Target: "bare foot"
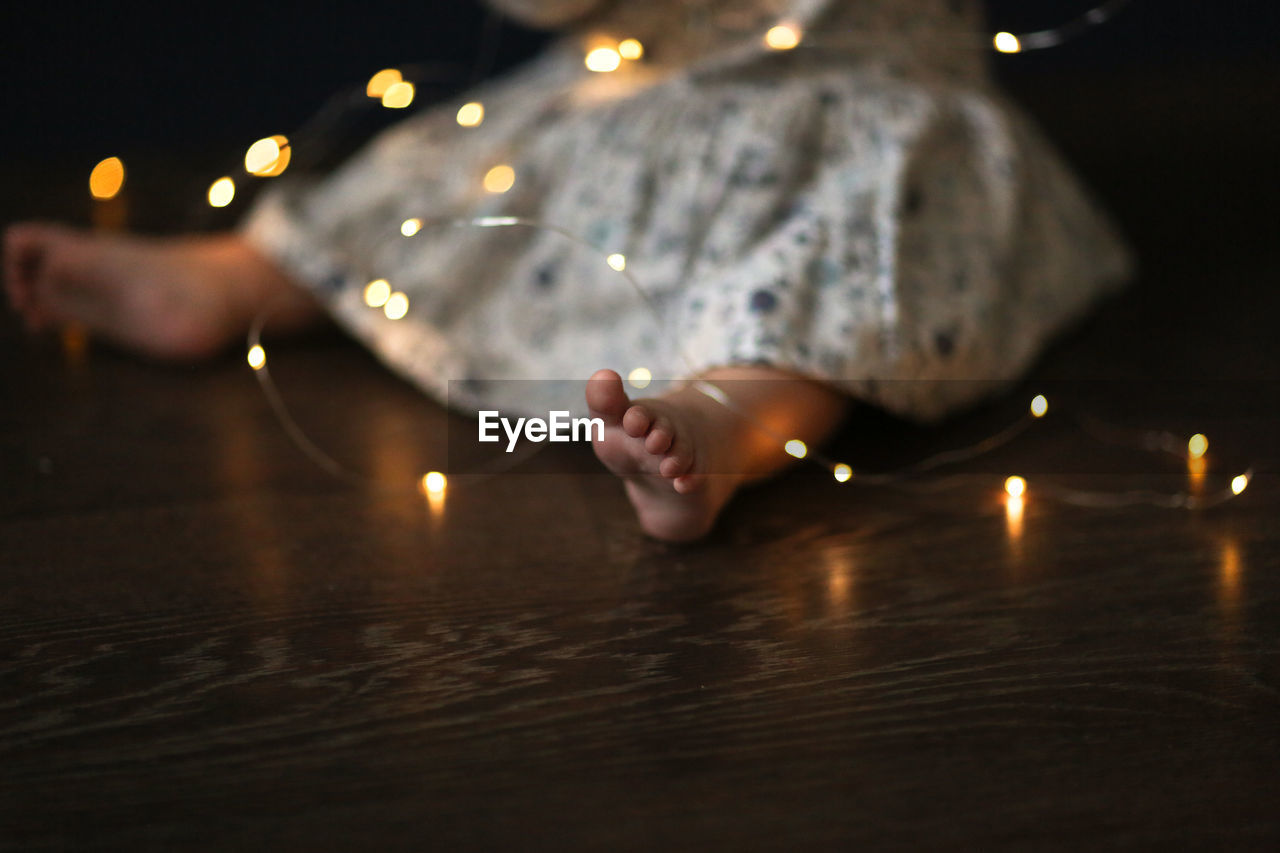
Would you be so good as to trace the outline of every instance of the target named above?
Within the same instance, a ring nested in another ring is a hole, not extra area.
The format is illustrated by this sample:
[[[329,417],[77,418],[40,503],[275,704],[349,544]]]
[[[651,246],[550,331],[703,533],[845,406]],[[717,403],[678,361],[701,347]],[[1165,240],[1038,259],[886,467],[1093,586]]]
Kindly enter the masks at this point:
[[[143,354],[164,359],[194,359],[212,355],[246,332],[258,310],[270,299],[281,298],[272,324],[285,330],[305,326],[320,315],[319,308],[305,292],[241,238],[232,234],[170,239],[92,233],[60,226],[28,223],[9,227],[4,236],[5,287],[11,304],[35,332],[74,322],[110,341]]]
[[[610,471],[622,478],[643,530],[659,540],[677,542],[696,540],[709,532],[721,510],[745,478],[732,470],[733,461],[721,453],[734,442],[714,440],[718,433],[741,431],[736,416],[699,392],[677,392],[660,399],[629,401],[618,373],[600,369],[587,382],[586,398],[591,415],[605,422],[604,440],[592,443],[598,457]]]

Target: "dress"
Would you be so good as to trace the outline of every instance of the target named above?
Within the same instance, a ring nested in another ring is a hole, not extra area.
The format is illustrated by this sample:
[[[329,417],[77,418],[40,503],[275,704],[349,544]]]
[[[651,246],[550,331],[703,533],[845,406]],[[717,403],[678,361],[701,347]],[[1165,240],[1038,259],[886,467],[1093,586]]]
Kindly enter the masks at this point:
[[[1130,274],[1131,257],[1109,222],[1039,133],[989,85],[978,4],[954,0],[493,0],[507,11],[546,23],[575,18],[566,35],[528,65],[454,101],[421,111],[381,134],[332,175],[319,180],[276,179],[241,226],[248,239],[313,289],[337,319],[388,364],[432,395],[464,410],[580,404],[581,380],[599,367],[647,367],[655,377],[679,377],[717,365],[768,364],[820,379],[904,417],[934,420],[1019,377],[1047,340]],[[565,230],[597,248],[589,252],[557,232],[539,228],[425,228],[410,240],[400,234],[407,218],[526,216]],[[607,74],[587,70],[582,56],[601,37],[640,39],[646,56]],[[397,321],[363,303],[363,287],[377,277],[408,296],[411,312]],[[782,20],[803,38],[794,50],[770,49],[760,35]],[[497,163],[514,169],[514,183],[506,193],[485,192],[482,177]],[[576,400],[555,400],[549,385],[502,383],[499,379],[574,380]],[[618,252],[647,293],[647,303],[603,260]],[[459,127],[457,107],[474,99],[486,107],[480,127]]]

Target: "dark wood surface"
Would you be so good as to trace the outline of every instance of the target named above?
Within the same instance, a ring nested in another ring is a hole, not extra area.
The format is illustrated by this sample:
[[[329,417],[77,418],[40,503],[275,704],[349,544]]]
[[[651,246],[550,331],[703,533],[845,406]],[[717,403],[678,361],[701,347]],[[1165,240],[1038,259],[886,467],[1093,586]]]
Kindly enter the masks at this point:
[[[1131,481],[1151,460],[1105,454],[1072,431],[1047,429],[972,470],[984,477],[935,497],[833,483],[801,470],[743,495],[705,545],[674,549],[642,538],[618,486],[579,451],[545,457],[536,470],[473,483],[456,477],[439,512],[415,494],[347,487],[324,474],[289,444],[239,355],[191,369],[151,365],[96,346],[79,362],[4,325],[0,347],[0,848],[447,849],[457,848],[772,849],[797,847],[1274,848],[1280,839],[1280,493],[1275,484],[1278,253],[1268,242],[1273,188],[1247,140],[1210,170],[1204,138],[1139,146],[1159,97],[1132,115],[1121,91],[1110,102],[1123,139],[1093,141],[1089,99],[1055,101],[1061,140],[1118,212],[1143,255],[1143,280],[1051,353],[1014,397],[937,429],[912,430],[867,413],[839,441],[863,465],[965,442],[1019,408],[1036,381],[1067,377],[1075,404],[1140,425],[1209,431],[1215,467],[1261,460],[1261,473],[1241,500],[1207,512],[1077,509],[1029,498],[1020,534],[1010,528],[996,490],[1003,470],[1073,473],[1100,487]],[[336,335],[273,348],[273,365],[298,415],[333,454],[385,481],[431,466],[450,420]],[[1155,461],[1143,483],[1179,487],[1179,468]]]

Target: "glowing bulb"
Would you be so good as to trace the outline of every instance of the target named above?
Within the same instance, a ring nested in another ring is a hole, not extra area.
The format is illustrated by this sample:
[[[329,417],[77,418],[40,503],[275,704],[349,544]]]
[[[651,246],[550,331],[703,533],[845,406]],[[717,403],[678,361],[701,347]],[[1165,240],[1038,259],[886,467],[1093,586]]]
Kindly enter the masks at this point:
[[[838,463],[833,470],[833,475],[837,482],[843,483],[849,481],[853,476],[853,471],[851,467],[844,463]]]
[[[618,51],[611,47],[597,47],[586,54],[584,61],[587,68],[593,72],[602,73],[612,72],[621,65],[621,57]]]
[[[229,177],[222,177],[211,184],[207,192],[207,199],[210,206],[217,208],[227,207],[235,197],[235,182]]]
[[[275,168],[275,164],[280,158],[280,140],[283,140],[284,136],[269,136],[248,146],[248,151],[244,152],[244,172],[262,177]]]
[[[255,370],[259,370],[266,364],[266,356],[263,347],[256,344],[249,349],[247,356],[247,361],[251,368]]]
[[[424,475],[421,480],[421,488],[425,493],[439,495],[445,491],[447,484],[447,479],[444,474],[436,471],[432,471]]]
[[[456,115],[456,120],[459,125],[465,127],[474,127],[480,125],[484,118],[484,109],[483,104],[476,102],[469,102],[460,107]]]
[[[628,383],[638,389],[642,389],[648,386],[652,380],[652,374],[646,367],[637,367],[628,374]]]
[[[420,231],[422,226],[422,219],[414,218],[406,219],[401,225],[400,230],[401,234],[406,237],[412,237]]]
[[[260,173],[255,173],[262,177],[274,177],[284,172],[291,159],[291,148],[285,136],[277,134],[270,138],[279,146],[279,154],[273,163]]]
[[[514,185],[515,173],[511,166],[503,164],[495,166],[488,170],[483,179],[483,187],[488,192],[498,194],[507,192]]]
[[[381,100],[382,106],[391,109],[402,109],[408,107],[414,99],[416,89],[412,83],[405,81],[399,81],[391,84],[382,95]]]
[[[1005,483],[1005,490],[1008,495],[1015,498],[1020,498],[1026,491],[1027,484],[1024,478],[1015,475],[1008,477]]]
[[[807,448],[804,442],[798,439],[791,439],[785,443],[784,448],[787,453],[798,459],[803,459],[807,454]]]
[[[1240,495],[1247,487],[1249,483],[1249,474],[1243,474],[1235,477],[1231,483],[1231,490],[1234,495]]]
[[[1003,53],[1010,54],[1021,52],[1021,45],[1019,39],[1014,34],[1007,32],[999,32],[994,36],[993,43],[996,50]]]
[[[101,200],[111,199],[122,189],[125,178],[125,170],[121,159],[117,157],[109,157],[96,164],[92,170],[89,179],[89,189],[93,198]]]
[[[1047,398],[1043,395],[1038,395],[1031,400],[1030,411],[1033,416],[1037,418],[1043,417],[1047,413],[1048,407],[1048,403]]]
[[[644,51],[643,45],[636,39],[632,38],[628,38],[619,43],[617,50],[621,58],[634,61],[642,58]]]
[[[401,319],[408,313],[409,307],[409,299],[404,293],[396,292],[389,295],[382,307],[385,315],[388,319],[395,320]]]
[[[377,71],[369,80],[366,87],[366,93],[369,98],[381,99],[391,86],[402,81],[402,76],[400,70],[393,68]]]
[[[384,306],[387,302],[391,295],[392,291],[388,281],[384,279],[377,279],[368,283],[364,289],[363,296],[366,305],[372,308],[378,308]]]
[[[620,272],[625,270],[626,266],[626,259],[624,255],[616,253],[608,256],[606,260],[609,266],[615,270]]]
[[[800,30],[793,25],[784,23],[775,26],[768,30],[764,37],[765,45],[771,49],[780,51],[793,49],[800,43],[801,37]]]
[[[1199,459],[1203,457],[1207,451],[1208,447],[1208,439],[1202,434],[1197,433],[1188,439],[1188,453],[1191,459]]]

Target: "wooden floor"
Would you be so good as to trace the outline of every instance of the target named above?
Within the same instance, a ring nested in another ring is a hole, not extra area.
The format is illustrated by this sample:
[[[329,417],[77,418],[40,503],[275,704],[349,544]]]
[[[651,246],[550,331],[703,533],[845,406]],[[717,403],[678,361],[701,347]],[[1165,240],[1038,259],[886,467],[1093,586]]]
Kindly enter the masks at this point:
[[[283,849],[772,849],[802,847],[1275,848],[1280,839],[1280,488],[1276,488],[1280,349],[1274,207],[1259,151],[1240,141],[1214,170],[1201,157],[1211,136],[1141,148],[1143,123],[1161,108],[1155,95],[1137,117],[1111,102],[1129,135],[1100,142],[1080,118],[1095,102],[1060,96],[1058,136],[1117,211],[1143,256],[1143,280],[1053,351],[1014,395],[939,429],[912,429],[866,413],[840,438],[839,451],[868,469],[972,440],[1020,412],[1035,389],[1123,423],[1210,434],[1210,476],[1254,462],[1259,473],[1240,500],[1205,512],[1068,508],[1036,497],[1036,483],[1071,477],[1097,487],[1185,485],[1182,463],[1109,451],[1053,423],[967,470],[974,478],[929,496],[832,481],[803,470],[744,494],[704,546],[673,549],[638,534],[616,481],[593,472],[590,453],[556,452],[531,471],[478,482],[456,477],[436,509],[415,493],[351,488],[323,473],[287,440],[240,356],[183,370],[144,363],[95,345],[82,359],[22,336],[9,318],[0,333],[0,841],[4,849],[162,848]],[[438,460],[450,420],[340,337],[323,336],[273,350],[273,367],[296,413],[326,449],[385,482]],[[998,481],[1013,470],[1033,484],[1021,522],[1007,517]]]

